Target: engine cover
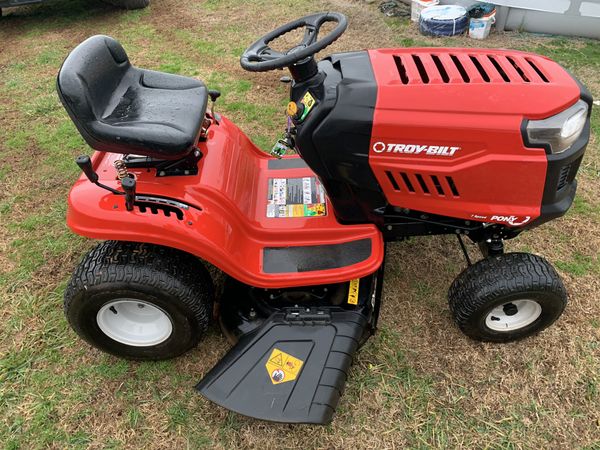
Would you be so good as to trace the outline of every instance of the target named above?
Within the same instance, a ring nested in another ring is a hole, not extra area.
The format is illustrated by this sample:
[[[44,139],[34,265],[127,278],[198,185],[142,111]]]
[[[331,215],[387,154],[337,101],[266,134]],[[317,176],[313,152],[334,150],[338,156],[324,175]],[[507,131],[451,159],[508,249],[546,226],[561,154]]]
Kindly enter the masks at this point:
[[[563,186],[547,186],[550,155],[542,148],[525,147],[522,131],[526,119],[540,119],[549,117],[573,105],[583,95],[578,82],[558,64],[538,55],[508,50],[419,48],[369,50],[369,55],[377,85],[377,93],[369,151],[369,164],[390,205],[461,219],[500,223],[510,226],[523,226],[536,220],[542,213],[543,198],[551,203],[561,200],[556,198],[557,188],[575,190],[574,179],[587,139],[581,148],[564,155],[565,160],[551,170],[560,171],[564,164],[569,164]]]

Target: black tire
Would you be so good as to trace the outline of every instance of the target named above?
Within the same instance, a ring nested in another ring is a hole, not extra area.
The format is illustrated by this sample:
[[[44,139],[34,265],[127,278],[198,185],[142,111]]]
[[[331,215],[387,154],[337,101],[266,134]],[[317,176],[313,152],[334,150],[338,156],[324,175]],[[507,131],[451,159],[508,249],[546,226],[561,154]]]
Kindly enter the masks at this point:
[[[87,254],[75,271],[67,287],[64,297],[64,310],[70,325],[79,336],[98,349],[124,358],[142,360],[159,360],[179,356],[197,345],[208,326],[211,317],[214,294],[213,283],[204,265],[192,255],[170,248],[149,244],[113,241],[107,241],[100,244]],[[155,345],[139,346],[129,345],[113,339],[103,332],[97,320],[99,311],[106,305],[120,299],[130,299],[139,304],[149,304],[167,315],[173,329],[165,340]]]
[[[541,257],[525,253],[509,253],[484,259],[465,269],[455,280],[451,286],[448,295],[449,305],[455,321],[461,330],[468,336],[477,340],[495,342],[506,342],[518,340],[537,333],[546,328],[559,318],[567,304],[567,295],[566,290],[558,274],[548,261]],[[492,329],[488,324],[497,328],[504,325],[500,317],[510,320],[508,316],[515,315],[518,311],[515,305],[520,304],[525,315],[525,306],[529,307],[531,324],[524,320],[522,326],[513,325],[520,328],[504,330]],[[501,314],[493,314],[492,309],[501,307]],[[522,300],[528,300],[533,303],[527,303]],[[540,311],[535,303],[542,307]],[[489,314],[490,321],[486,322]]]
[[[150,0],[103,0],[104,2],[120,8],[130,10],[141,9],[145,8],[150,5]]]

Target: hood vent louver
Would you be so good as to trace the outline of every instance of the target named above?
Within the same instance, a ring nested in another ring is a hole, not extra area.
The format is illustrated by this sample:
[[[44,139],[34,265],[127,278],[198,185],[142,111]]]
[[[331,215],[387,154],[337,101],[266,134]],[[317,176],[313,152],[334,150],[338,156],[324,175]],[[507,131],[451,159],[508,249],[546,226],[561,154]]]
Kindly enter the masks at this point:
[[[488,54],[488,58],[502,78],[505,82],[509,82],[511,81],[509,77],[494,56]]]
[[[548,77],[541,69],[541,64],[532,57],[518,54],[488,53],[470,53],[454,51],[444,52],[436,52],[418,51],[393,55],[394,60],[401,83],[406,85],[425,84],[480,83],[550,83]]]
[[[507,59],[525,82],[530,82],[529,78],[528,78],[523,70],[516,62],[513,57],[507,56]]]
[[[402,62],[402,58],[401,57],[396,55],[394,58],[398,72],[398,73],[403,84],[408,84],[409,81],[406,69]]]
[[[412,55],[413,60],[416,66],[422,81],[426,84],[429,83],[429,76],[419,56],[415,55]]]
[[[454,180],[451,176],[440,176],[433,174],[429,174],[413,172],[394,172],[385,170],[385,173],[393,189],[397,192],[411,194],[419,194],[429,196],[433,194],[442,197],[451,198],[453,197],[458,198],[460,195]]]
[[[440,59],[439,56],[432,54],[431,56],[441,76],[444,83],[448,83],[450,80],[450,78],[446,69]]]
[[[474,65],[476,67],[482,78],[485,82],[490,82],[490,78],[486,71],[484,69],[482,65],[476,57],[471,55],[470,58]]]
[[[462,78],[465,83],[469,83],[470,82],[470,78],[462,63],[460,61],[456,55],[450,55],[450,57],[453,63],[454,63]]]
[[[526,58],[526,60],[529,64],[535,71],[538,75],[544,82],[548,83],[549,81],[542,71],[539,68],[532,60],[531,58]]]

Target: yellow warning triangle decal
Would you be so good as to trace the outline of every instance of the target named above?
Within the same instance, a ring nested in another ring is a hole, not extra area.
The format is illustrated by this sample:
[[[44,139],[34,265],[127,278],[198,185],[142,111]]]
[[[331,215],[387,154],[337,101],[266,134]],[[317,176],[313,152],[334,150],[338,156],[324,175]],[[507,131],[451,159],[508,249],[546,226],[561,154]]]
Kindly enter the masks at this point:
[[[282,353],[280,352],[273,357],[268,361],[273,364],[279,366],[283,366]]]
[[[265,365],[269,378],[274,385],[296,380],[300,372],[304,362],[299,359],[276,348],[274,348]]]

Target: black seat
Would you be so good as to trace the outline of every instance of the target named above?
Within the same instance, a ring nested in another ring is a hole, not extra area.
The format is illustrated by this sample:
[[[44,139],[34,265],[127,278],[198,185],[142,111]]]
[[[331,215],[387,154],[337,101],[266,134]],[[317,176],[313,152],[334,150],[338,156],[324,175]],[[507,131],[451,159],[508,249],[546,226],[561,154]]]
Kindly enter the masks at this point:
[[[57,89],[62,102],[79,131],[90,146],[96,150],[118,153],[142,155],[171,160],[183,158],[191,152],[198,139],[207,104],[207,89],[201,81],[185,77],[136,68],[132,66],[124,49],[116,40],[107,36],[98,35],[88,39],[75,48],[64,62],[57,79]]]

